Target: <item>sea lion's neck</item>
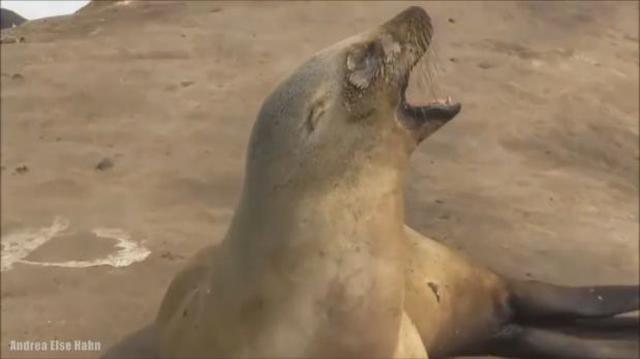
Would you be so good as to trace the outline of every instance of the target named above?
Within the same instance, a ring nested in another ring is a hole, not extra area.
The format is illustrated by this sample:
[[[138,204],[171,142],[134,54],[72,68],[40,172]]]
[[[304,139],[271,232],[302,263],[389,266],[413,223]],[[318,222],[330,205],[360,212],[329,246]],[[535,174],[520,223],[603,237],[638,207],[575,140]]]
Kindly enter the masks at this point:
[[[286,310],[288,320],[307,323],[314,330],[308,334],[298,333],[312,352],[325,352],[330,344],[337,353],[386,353],[393,348],[402,310],[405,251],[402,190],[400,177],[389,173],[375,178],[340,183],[328,191],[304,191],[297,187],[280,187],[274,191],[254,192],[244,193],[222,247],[229,267],[225,270],[234,273],[236,289],[243,296],[262,298],[277,311]],[[357,335],[358,341],[341,340]]]
[[[235,214],[226,240],[235,241],[244,250],[253,247],[271,251],[300,246],[333,247],[336,242],[373,245],[377,248],[395,246],[402,236],[404,221],[404,206],[403,191],[404,173],[390,170],[382,170],[370,174],[324,186],[314,186],[314,190],[305,190],[294,186],[288,187],[276,187],[246,188]]]

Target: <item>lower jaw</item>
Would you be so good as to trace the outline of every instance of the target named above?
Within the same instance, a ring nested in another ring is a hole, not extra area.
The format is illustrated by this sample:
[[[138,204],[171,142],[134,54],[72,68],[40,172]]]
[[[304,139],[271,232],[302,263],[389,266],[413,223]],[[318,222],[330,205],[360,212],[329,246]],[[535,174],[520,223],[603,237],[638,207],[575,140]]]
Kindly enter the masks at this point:
[[[425,136],[422,135],[422,126],[425,124],[406,115],[400,107],[396,111],[395,118],[398,126],[400,127],[410,140],[409,149],[412,150],[424,140]]]
[[[451,120],[454,116],[449,118],[445,117],[434,117],[432,118],[416,116],[401,105],[396,110],[396,120],[403,129],[415,143],[416,146]],[[416,109],[409,108],[409,110],[415,111]]]

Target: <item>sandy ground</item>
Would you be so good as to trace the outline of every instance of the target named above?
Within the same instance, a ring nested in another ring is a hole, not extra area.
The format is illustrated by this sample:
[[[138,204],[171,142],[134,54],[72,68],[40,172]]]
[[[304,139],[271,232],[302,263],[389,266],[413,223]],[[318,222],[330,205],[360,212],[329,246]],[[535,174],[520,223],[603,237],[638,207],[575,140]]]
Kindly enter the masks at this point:
[[[294,2],[252,3],[163,2],[89,8],[78,15],[34,21],[2,34],[26,41],[2,45],[1,145],[2,155],[2,357],[100,357],[100,352],[10,352],[10,341],[91,340],[106,349],[115,341],[152,320],[169,280],[197,249],[222,238],[239,195],[249,132],[262,100],[287,73],[319,49],[375,25],[407,7],[408,3]],[[465,105],[458,118],[424,143],[415,155],[406,193],[409,224],[423,233],[452,246],[496,270],[513,276],[571,284],[638,283],[639,164],[638,3],[529,3],[431,3],[419,3],[431,13],[435,25],[438,66],[437,94],[451,94]]]

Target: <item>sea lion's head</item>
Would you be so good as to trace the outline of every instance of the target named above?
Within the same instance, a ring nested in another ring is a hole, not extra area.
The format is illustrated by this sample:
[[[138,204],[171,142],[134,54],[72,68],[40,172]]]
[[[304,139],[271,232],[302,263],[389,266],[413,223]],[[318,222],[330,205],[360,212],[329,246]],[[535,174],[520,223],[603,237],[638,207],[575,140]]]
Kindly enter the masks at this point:
[[[419,106],[408,104],[405,94],[411,71],[418,61],[427,53],[432,37],[431,17],[420,7],[411,7],[378,27],[340,42],[318,53],[300,67],[276,88],[263,104],[253,131],[248,156],[247,177],[254,173],[271,186],[315,184],[319,182],[336,184],[336,180],[353,179],[372,174],[371,169],[375,168],[387,171],[398,171],[405,167],[411,153],[419,143],[454,117],[460,110],[460,104],[449,101],[438,101]]]

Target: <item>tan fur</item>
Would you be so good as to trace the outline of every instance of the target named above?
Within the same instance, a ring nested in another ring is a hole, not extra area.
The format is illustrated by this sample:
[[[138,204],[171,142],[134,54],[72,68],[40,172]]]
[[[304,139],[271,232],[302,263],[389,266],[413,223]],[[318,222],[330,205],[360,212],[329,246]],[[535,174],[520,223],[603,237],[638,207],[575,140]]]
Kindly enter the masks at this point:
[[[432,347],[445,347],[458,340],[452,324],[471,315],[478,318],[469,321],[471,338],[491,320],[491,293],[500,283],[489,271],[475,270],[461,257],[405,228],[403,188],[408,165],[417,137],[396,116],[403,78],[428,45],[431,29],[429,16],[419,8],[411,8],[371,32],[361,34],[322,51],[298,69],[268,97],[259,114],[250,139],[243,193],[226,236],[221,245],[202,250],[174,280],[166,295],[157,318],[160,355],[165,358],[258,357],[297,358],[357,357],[378,358],[425,358]],[[427,123],[420,131],[421,138],[438,129],[444,122]],[[435,283],[441,291],[439,303],[426,281]],[[465,283],[470,275],[478,277],[470,284]]]
[[[508,294],[507,286],[500,277],[482,266],[473,263],[463,256],[444,245],[422,235],[409,227],[405,227],[406,236],[411,248],[411,254],[407,265],[405,309],[417,327],[425,346],[430,354],[437,357],[453,348],[462,348],[475,341],[486,338],[489,333],[494,333],[500,326],[502,318],[506,315]]]
[[[506,300],[507,291],[505,285],[499,277],[483,267],[473,264],[461,255],[441,244],[424,236],[405,225],[405,239],[410,245],[410,255],[405,267],[406,274],[405,300],[394,358],[426,358],[427,352],[439,353],[453,347],[459,347],[485,335],[499,326],[499,309],[496,305]],[[207,276],[207,272],[215,267],[214,263],[220,254],[221,246],[213,246],[202,250],[176,278],[169,289],[169,293],[180,293],[189,301],[192,297],[184,292],[193,293],[204,286],[202,282]],[[168,296],[158,319],[160,323],[170,321],[169,316],[181,313],[190,306],[178,301],[179,296]],[[280,356],[299,357],[289,353],[296,345],[295,339],[284,339],[283,352],[276,353]],[[197,356],[199,343],[208,344],[208,340],[199,342],[195,337],[185,347],[190,348],[189,356]],[[174,341],[179,338],[173,335],[159,338],[162,345],[169,354]],[[220,328],[221,332],[231,335],[231,331]],[[190,336],[189,332],[183,332],[183,335]],[[282,316],[288,315],[286,309]]]
[[[219,255],[221,246],[210,246],[200,251],[176,277],[168,291],[174,294],[166,296],[162,309],[158,317],[157,322],[166,334],[159,337],[161,357],[190,358],[209,357],[208,346],[213,343],[196,335],[200,331],[195,331],[180,325],[176,322],[185,310],[193,310],[193,296],[204,287],[202,282],[207,276],[207,271],[212,269],[212,264]],[[403,310],[398,330],[397,338],[392,358],[421,358],[428,359],[426,349],[421,339],[421,335],[406,310]],[[280,345],[279,351],[275,349],[272,354],[276,357],[288,357],[293,358],[314,357],[305,354],[301,348],[298,352],[293,352],[299,345],[299,336],[291,333],[282,337],[272,336],[265,340],[274,346]],[[227,328],[220,328],[219,333],[223,333],[223,340],[234,341],[242,338],[236,336]],[[288,308],[283,308],[282,316],[286,317],[291,314]],[[252,357],[251,353],[248,351],[243,353],[237,353],[237,356]],[[188,338],[185,342],[178,344],[176,342],[184,340]],[[197,312],[193,315],[202,315],[202,312]]]

